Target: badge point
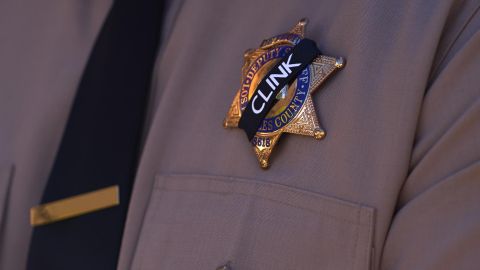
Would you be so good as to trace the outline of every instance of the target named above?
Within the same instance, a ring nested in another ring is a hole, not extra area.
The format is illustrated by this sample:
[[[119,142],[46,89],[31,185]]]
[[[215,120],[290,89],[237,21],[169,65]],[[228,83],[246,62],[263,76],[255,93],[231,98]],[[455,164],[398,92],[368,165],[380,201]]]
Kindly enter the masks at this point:
[[[345,65],[345,59],[342,57],[338,57],[337,59],[336,57],[335,67],[338,68],[343,68]]]
[[[254,49],[248,49],[246,50],[245,50],[244,54],[244,58],[248,58],[254,51]]]
[[[260,165],[262,169],[268,169],[269,165],[268,161],[265,159],[261,159],[260,161]]]
[[[326,132],[322,130],[315,130],[314,133],[314,138],[318,140],[319,140],[323,139],[326,135]]]

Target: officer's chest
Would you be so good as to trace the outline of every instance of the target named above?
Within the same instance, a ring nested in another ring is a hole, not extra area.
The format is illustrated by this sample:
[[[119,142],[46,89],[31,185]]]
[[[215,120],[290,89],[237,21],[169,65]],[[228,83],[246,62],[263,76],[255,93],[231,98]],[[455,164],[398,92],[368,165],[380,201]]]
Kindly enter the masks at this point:
[[[418,112],[428,72],[431,44],[421,34],[430,29],[410,28],[408,20],[415,15],[412,9],[385,3],[370,4],[333,2],[320,4],[315,2],[274,4],[261,1],[251,5],[243,2],[229,3],[214,0],[212,5],[187,1],[178,11],[173,27],[166,38],[157,63],[153,88],[155,99],[152,106],[149,127],[132,201],[131,217],[144,212],[144,219],[127,223],[127,233],[138,233],[138,242],[133,251],[133,269],[213,269],[229,262],[232,269],[367,269],[377,264],[378,256],[374,249],[381,246],[393,212],[398,192],[407,172]],[[271,164],[268,170],[261,169],[251,145],[241,129],[225,129],[222,124],[241,82],[242,52],[257,45],[264,39],[287,30],[302,17],[309,17],[307,37],[316,41],[323,54],[345,57],[347,63],[343,70],[328,80],[312,97],[320,123],[327,133],[323,141],[300,135],[283,134],[271,157]],[[400,8],[403,12],[392,12]]]

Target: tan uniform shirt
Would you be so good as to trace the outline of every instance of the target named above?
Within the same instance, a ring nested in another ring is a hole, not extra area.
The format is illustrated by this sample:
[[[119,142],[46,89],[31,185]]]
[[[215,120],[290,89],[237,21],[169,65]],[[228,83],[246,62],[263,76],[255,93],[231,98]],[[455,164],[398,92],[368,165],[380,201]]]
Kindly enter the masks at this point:
[[[480,19],[478,0],[454,1],[398,0],[256,1],[185,0],[168,3],[160,51],[155,66],[149,117],[119,260],[119,269],[214,269],[230,260],[233,270],[350,269],[478,269],[480,262]],[[73,98],[91,49],[111,4],[108,0],[48,1],[4,0],[0,4],[0,270],[16,270],[25,268],[30,237],[29,208],[38,203],[54,160]],[[244,49],[257,47],[262,39],[287,31],[302,17],[309,17],[307,37],[316,41],[323,54],[346,57],[347,66],[327,82],[313,97],[319,118],[328,135],[322,142],[301,136],[285,135],[272,157],[270,170],[261,169],[242,130],[222,129],[222,121],[240,84],[240,73]]]

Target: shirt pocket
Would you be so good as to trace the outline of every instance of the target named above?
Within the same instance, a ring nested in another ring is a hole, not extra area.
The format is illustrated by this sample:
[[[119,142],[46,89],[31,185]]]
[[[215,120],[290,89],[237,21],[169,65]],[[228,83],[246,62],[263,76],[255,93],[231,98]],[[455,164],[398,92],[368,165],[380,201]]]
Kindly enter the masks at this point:
[[[214,270],[228,262],[231,270],[306,270],[321,269],[344,270],[348,269],[363,270],[369,269],[373,240],[374,208],[282,185],[253,180],[203,175],[159,174],[156,179],[155,185],[145,218],[131,269],[192,270]]]

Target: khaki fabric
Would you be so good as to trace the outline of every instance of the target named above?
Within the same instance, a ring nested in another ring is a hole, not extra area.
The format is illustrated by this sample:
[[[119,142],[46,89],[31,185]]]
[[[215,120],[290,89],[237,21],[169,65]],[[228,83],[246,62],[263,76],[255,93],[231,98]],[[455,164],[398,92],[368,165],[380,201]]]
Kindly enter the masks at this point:
[[[422,1],[418,0],[312,1],[252,1],[168,1],[160,49],[156,63],[143,149],[127,220],[118,269],[215,269],[229,261],[233,270],[340,269],[477,269],[480,262],[480,90],[480,1]],[[28,221],[28,209],[39,201],[56,153],[74,94],[90,51],[110,5],[110,1],[42,2],[8,0],[0,3],[0,185],[8,190],[0,193],[0,269],[24,269],[31,231]],[[258,45],[264,39],[287,31],[302,17],[308,17],[307,37],[314,40],[325,55],[346,57],[346,67],[328,80],[313,97],[321,124],[328,136],[322,141],[295,135],[284,135],[274,151],[270,170],[262,170],[243,132],[238,129],[223,129],[222,121],[239,86],[243,52]]]

